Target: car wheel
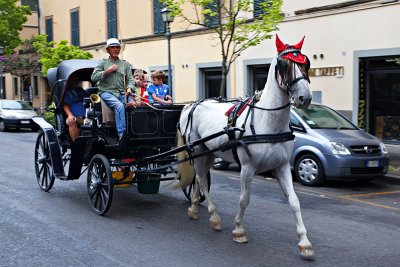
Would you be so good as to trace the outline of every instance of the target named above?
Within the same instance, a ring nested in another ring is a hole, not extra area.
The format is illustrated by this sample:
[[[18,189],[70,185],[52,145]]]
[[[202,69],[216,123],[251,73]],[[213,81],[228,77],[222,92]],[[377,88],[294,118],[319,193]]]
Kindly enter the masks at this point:
[[[296,162],[295,167],[295,174],[297,179],[304,185],[309,186],[313,186],[322,185],[325,180],[324,171],[321,163],[319,159],[315,155],[309,154],[305,154],[299,158]]]
[[[4,123],[1,119],[0,121],[0,132],[4,132],[8,130],[7,127],[5,127]]]
[[[213,164],[213,168],[217,170],[225,170],[229,167],[230,163],[225,161],[221,161],[223,160],[216,162]]]

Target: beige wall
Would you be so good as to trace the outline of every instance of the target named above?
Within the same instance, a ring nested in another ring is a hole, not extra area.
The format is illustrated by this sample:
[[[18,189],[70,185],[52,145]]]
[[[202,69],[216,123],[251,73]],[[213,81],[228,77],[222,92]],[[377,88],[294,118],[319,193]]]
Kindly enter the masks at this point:
[[[295,16],[295,11],[309,8],[348,2],[344,0],[315,0],[311,1],[285,0],[282,9],[286,19],[280,24],[279,36],[286,42],[291,43],[298,42],[302,36],[306,36],[303,52],[308,55],[314,68],[338,66],[344,66],[344,76],[340,78],[334,77],[312,77],[311,89],[322,92],[322,102],[337,109],[357,111],[354,105],[354,82],[356,78],[354,71],[354,51],[400,47],[400,35],[393,33],[400,9],[400,3],[383,5],[378,1],[366,3],[361,6],[336,9]],[[126,49],[121,56],[137,67],[147,69],[167,69],[167,42],[165,36],[153,34],[152,0],[118,0],[119,38],[125,39]],[[196,64],[216,63],[222,61],[218,42],[211,39],[209,34],[199,33],[181,35],[188,28],[179,17],[171,25],[172,38],[171,43],[171,59],[172,63],[175,101],[195,100],[198,81]],[[43,16],[53,15],[54,40],[58,41],[62,39],[70,40],[70,9],[80,7],[80,40],[83,47],[93,53],[95,59],[100,59],[107,55],[99,49],[106,40],[106,0],[72,0],[68,1],[54,0],[43,0]],[[251,60],[266,61],[276,55],[274,39],[265,41],[259,46],[246,50],[232,67],[230,87],[231,96],[243,96],[247,86],[243,62]],[[312,59],[314,54],[319,56],[317,60]],[[320,53],[324,55],[324,59],[319,58]]]
[[[344,66],[344,76],[340,78],[334,77],[312,77],[310,86],[312,90],[322,91],[322,102],[336,109],[357,111],[353,104],[354,92],[353,84],[355,79],[354,66],[354,51],[400,47],[400,34],[393,34],[394,24],[398,19],[400,12],[400,4],[396,3],[392,5],[376,5],[372,8],[361,9],[349,12],[339,12],[335,14],[328,12],[304,18],[299,17],[295,20],[285,20],[280,26],[279,35],[283,41],[292,44],[297,43],[304,35],[306,36],[302,51],[309,57],[313,68],[340,66]],[[241,63],[245,60],[260,58],[272,58],[275,54],[275,37],[256,47],[245,51],[239,61],[240,68],[236,74],[237,84],[243,84],[243,67]],[[242,94],[241,88],[238,87],[237,95]],[[317,60],[312,59],[314,54],[319,55]],[[323,59],[318,58],[320,54],[324,55]],[[297,2],[313,2],[311,1],[293,1]]]

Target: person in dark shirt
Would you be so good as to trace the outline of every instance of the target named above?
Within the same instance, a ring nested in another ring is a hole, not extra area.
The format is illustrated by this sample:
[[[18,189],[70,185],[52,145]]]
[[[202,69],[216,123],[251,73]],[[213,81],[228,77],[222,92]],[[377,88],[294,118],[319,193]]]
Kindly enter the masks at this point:
[[[63,101],[63,109],[67,117],[66,122],[68,127],[69,134],[73,143],[79,135],[79,127],[83,124],[86,111],[84,104],[84,97],[88,96],[85,91],[81,86],[81,82],[75,82],[75,84],[67,91]]]

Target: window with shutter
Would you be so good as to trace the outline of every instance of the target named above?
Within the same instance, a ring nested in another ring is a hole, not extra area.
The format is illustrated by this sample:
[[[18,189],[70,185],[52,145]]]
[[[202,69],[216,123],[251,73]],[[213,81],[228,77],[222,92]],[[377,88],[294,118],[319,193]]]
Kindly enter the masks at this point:
[[[29,7],[31,11],[37,11],[38,4],[38,0],[21,0],[21,5],[26,6],[28,6]]]
[[[254,18],[257,18],[264,14],[264,12],[262,6],[265,3],[270,6],[272,5],[271,1],[269,0],[254,0],[254,15],[253,13]]]
[[[53,41],[53,21],[52,17],[49,17],[45,19],[45,24],[47,37],[46,41],[49,42]]]
[[[161,12],[161,11],[163,7],[162,3],[158,0],[154,0],[153,3],[153,8],[154,26],[154,32],[155,34],[164,33],[166,32],[166,26],[162,19]]]
[[[205,14],[205,21],[204,21],[206,26],[211,27],[217,26],[219,23],[219,15],[213,16],[211,16],[207,14]],[[213,12],[218,12],[218,8],[219,3],[217,2],[220,0],[213,0],[213,1],[205,6],[205,9],[209,9]]]
[[[117,5],[116,0],[107,0],[107,37],[110,38],[118,38],[117,21]]]
[[[71,44],[76,46],[80,46],[79,29],[79,10],[75,10],[71,12]]]

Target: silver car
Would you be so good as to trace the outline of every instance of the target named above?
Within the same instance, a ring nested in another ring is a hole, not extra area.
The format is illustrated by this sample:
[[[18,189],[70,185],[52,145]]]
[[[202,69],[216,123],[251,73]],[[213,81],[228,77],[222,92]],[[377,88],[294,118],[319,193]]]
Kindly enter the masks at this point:
[[[311,104],[307,110],[297,109],[291,109],[290,122],[295,135],[294,150],[290,161],[291,167],[295,177],[304,185],[312,186],[321,185],[327,180],[371,180],[387,173],[389,162],[389,156],[384,144],[377,138],[363,131],[337,112],[330,108],[322,105]],[[213,167],[220,170],[228,167],[229,163],[217,158]]]
[[[34,110],[27,102],[18,100],[8,100],[0,99],[0,131],[6,131],[11,128],[17,128],[15,129],[25,128],[29,128],[37,132],[38,128],[37,124],[32,121],[32,117],[38,115]]]
[[[307,185],[320,185],[326,180],[344,179],[361,180],[371,180],[387,173],[389,162],[389,156],[384,144],[377,138],[359,128],[337,112],[332,109],[322,105],[312,104],[307,110],[293,109],[291,113],[291,124],[296,136],[295,141],[295,148],[290,162],[295,175],[302,184]]]

